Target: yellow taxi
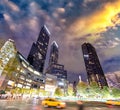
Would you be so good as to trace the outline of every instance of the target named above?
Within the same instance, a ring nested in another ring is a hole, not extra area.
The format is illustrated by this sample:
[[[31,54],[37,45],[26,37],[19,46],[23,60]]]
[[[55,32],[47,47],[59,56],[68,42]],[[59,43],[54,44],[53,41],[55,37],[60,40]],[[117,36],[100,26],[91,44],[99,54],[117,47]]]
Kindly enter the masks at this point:
[[[115,105],[120,105],[120,100],[108,100],[107,99],[106,104]]]
[[[66,107],[66,103],[58,100],[54,98],[47,98],[42,101],[42,105],[45,107],[50,107],[53,106],[51,107],[61,108],[65,108]]]

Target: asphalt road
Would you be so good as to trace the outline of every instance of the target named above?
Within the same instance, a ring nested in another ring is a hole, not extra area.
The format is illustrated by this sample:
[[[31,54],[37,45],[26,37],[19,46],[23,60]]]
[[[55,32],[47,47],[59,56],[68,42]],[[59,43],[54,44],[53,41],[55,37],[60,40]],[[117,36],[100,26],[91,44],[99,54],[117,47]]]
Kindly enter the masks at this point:
[[[40,103],[36,103],[35,101],[33,102],[23,101],[19,101],[11,100],[13,101],[8,100],[10,101],[6,100],[0,100],[0,110],[58,110],[58,109],[51,107],[50,108],[46,108],[42,107]],[[120,110],[120,106],[103,105],[101,104],[91,102],[93,103],[88,102],[90,103],[85,103],[84,105],[84,109],[82,110]],[[67,107],[64,109],[61,110],[79,110],[79,106],[77,104],[73,103],[67,103]]]

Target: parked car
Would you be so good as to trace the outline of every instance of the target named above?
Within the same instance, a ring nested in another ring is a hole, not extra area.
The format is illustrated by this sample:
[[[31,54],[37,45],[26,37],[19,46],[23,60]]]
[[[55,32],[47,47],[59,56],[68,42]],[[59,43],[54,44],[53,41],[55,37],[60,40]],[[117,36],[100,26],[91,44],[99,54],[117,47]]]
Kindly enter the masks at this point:
[[[42,105],[45,107],[50,107],[53,106],[51,107],[61,108],[65,108],[66,107],[66,103],[62,101],[60,101],[54,98],[47,98],[42,101]]]

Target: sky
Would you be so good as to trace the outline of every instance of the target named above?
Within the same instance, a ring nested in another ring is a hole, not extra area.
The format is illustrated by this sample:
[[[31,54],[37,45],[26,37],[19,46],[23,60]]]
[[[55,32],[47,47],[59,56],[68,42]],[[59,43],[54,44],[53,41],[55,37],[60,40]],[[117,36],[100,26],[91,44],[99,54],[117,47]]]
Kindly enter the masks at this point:
[[[17,48],[26,58],[30,50],[32,43],[36,41],[41,27],[45,24],[48,28],[51,34],[49,45],[50,43],[55,40],[59,46],[59,63],[64,65],[66,70],[70,73],[75,74],[80,74],[85,81],[86,75],[85,64],[84,64],[82,51],[81,46],[84,42],[88,42],[92,44],[95,48],[100,61],[102,67],[105,74],[110,73],[119,72],[120,70],[120,13],[120,0],[0,0],[0,12],[3,16],[1,20],[5,21],[9,27],[9,29],[5,28],[5,32],[9,35],[2,37],[0,36],[1,39],[6,39],[11,38],[15,41]],[[71,77],[71,74],[68,76]]]

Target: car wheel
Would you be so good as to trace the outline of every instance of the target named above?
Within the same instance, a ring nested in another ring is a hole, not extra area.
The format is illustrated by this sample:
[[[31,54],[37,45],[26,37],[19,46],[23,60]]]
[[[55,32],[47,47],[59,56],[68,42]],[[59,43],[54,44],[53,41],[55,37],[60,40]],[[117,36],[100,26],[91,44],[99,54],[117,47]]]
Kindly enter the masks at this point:
[[[59,104],[55,107],[57,108],[61,108],[60,104]]]
[[[48,107],[48,105],[46,104],[44,104],[44,107]]]

